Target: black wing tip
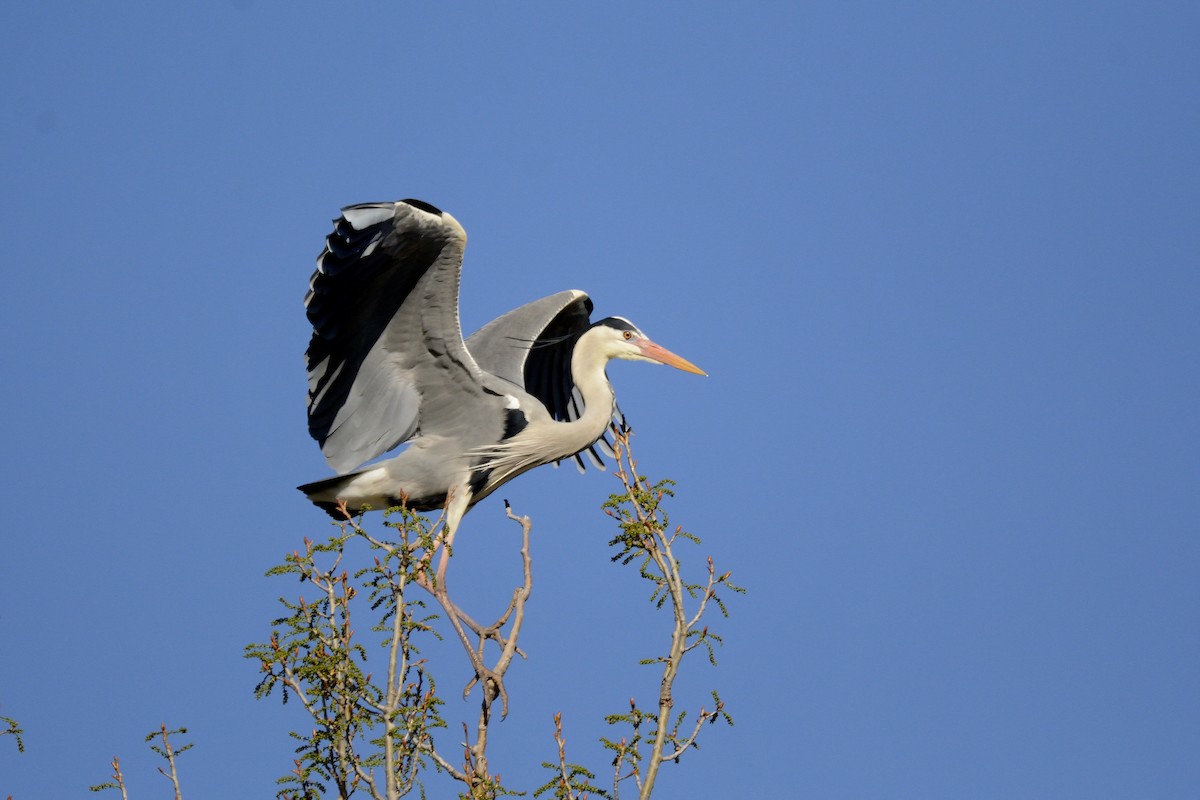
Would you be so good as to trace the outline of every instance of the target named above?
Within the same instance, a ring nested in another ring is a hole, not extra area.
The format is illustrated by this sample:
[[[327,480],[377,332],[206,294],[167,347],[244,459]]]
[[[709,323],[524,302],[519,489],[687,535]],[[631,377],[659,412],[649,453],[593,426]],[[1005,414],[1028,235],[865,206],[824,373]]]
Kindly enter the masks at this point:
[[[378,201],[358,203],[342,207],[339,217],[333,219],[334,229],[330,237],[342,236],[349,237],[369,227],[373,228],[390,222],[392,214],[398,205],[406,205],[439,217],[444,216],[444,212],[432,204],[413,198],[396,201]]]
[[[414,207],[426,212],[440,217],[444,214],[440,209],[427,202],[411,198],[410,198],[399,201]]]

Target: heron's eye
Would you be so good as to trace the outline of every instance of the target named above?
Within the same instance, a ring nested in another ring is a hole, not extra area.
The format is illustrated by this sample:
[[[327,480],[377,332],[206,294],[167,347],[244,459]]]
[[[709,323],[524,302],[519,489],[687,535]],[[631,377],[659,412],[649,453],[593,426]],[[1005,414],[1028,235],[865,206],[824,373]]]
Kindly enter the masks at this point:
[[[633,335],[631,331],[627,330],[623,332],[623,337],[625,340],[629,340],[633,338]]]

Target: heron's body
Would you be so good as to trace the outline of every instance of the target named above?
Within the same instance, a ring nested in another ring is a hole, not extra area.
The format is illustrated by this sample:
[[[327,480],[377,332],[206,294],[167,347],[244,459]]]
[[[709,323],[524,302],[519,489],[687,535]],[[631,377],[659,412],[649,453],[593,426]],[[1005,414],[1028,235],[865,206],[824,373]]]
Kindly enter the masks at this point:
[[[499,442],[490,442],[483,436],[452,438],[436,434],[416,436],[401,454],[377,465],[299,487],[317,504],[333,511],[341,499],[351,509],[366,507],[381,509],[405,503],[418,512],[440,509],[447,504],[449,490],[465,486],[472,506],[505,482],[535,467],[567,459],[596,444],[607,432],[615,411],[615,398],[606,380],[600,391],[607,390],[607,404],[597,395],[588,396],[588,406],[580,420],[555,423],[540,402],[518,387],[509,386],[503,407],[489,409],[494,417],[503,420],[508,436]],[[543,435],[547,425],[557,426],[556,436]]]
[[[701,370],[649,341],[634,325],[618,317],[590,323],[591,301],[583,291],[565,291],[528,304],[498,318],[464,342],[458,320],[458,286],[466,235],[453,217],[417,200],[347,207],[328,238],[305,302],[314,331],[307,354],[309,370],[309,429],[338,475],[299,487],[314,503],[338,517],[341,503],[351,512],[405,504],[416,510],[447,509],[447,528],[452,531],[464,513],[502,484],[531,468],[592,452],[619,414],[604,367],[610,358],[656,361],[697,373]],[[397,457],[367,467],[363,464],[405,442],[409,445]]]

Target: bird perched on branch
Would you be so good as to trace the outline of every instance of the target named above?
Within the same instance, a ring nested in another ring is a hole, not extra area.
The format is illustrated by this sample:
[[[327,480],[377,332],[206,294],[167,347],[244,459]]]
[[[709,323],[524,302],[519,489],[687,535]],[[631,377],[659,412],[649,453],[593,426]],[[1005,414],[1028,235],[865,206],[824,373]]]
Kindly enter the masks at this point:
[[[591,323],[592,302],[583,291],[566,291],[526,304],[494,320],[464,342],[459,322],[458,295],[466,233],[454,217],[422,201],[411,200],[344,207],[318,260],[304,304],[314,331],[307,351],[309,431],[338,475],[297,487],[318,506],[341,520],[340,503],[352,513],[403,504],[415,510],[446,509],[445,528],[451,535],[468,509],[507,481],[536,466],[586,455],[594,458],[610,426],[621,419],[604,367],[613,358],[664,364],[703,376],[703,370],[656,344],[628,320],[613,316]],[[409,446],[394,458],[370,465],[363,464],[407,442]]]

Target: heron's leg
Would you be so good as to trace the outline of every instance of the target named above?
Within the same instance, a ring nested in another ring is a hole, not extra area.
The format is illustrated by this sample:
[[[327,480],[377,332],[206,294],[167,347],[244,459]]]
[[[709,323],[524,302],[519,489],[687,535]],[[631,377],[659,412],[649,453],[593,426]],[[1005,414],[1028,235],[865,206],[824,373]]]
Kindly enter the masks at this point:
[[[449,499],[446,506],[444,524],[441,539],[442,551],[435,575],[437,584],[444,587],[445,576],[456,533],[462,518],[469,506],[472,493],[468,486],[461,485],[451,490]]]

